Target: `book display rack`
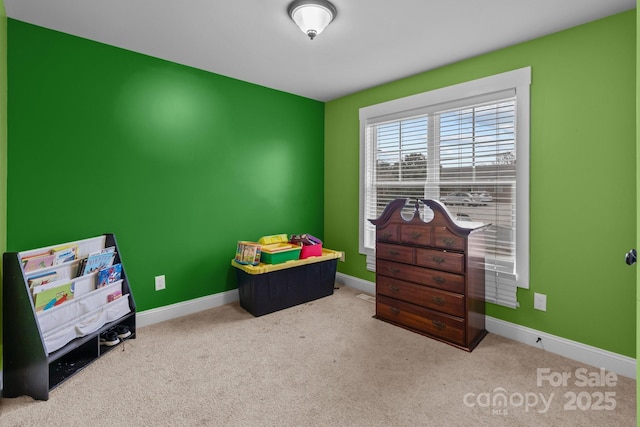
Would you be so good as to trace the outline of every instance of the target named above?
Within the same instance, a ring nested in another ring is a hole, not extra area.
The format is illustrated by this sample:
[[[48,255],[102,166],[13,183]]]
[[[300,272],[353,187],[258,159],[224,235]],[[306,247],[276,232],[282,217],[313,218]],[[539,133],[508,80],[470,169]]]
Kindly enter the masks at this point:
[[[135,304],[115,236],[111,233],[97,237],[19,252],[6,252],[3,256],[3,397],[16,397],[27,394],[37,400],[48,400],[50,391],[113,348],[120,340],[101,340],[101,336],[117,330],[126,333],[127,339],[136,337]]]

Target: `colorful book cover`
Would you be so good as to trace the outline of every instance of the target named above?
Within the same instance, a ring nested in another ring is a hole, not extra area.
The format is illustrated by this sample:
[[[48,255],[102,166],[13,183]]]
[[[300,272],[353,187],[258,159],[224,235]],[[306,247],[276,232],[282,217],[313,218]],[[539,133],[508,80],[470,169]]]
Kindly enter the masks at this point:
[[[260,261],[261,251],[261,244],[255,242],[243,241],[238,241],[237,249],[236,250],[235,261],[241,264],[245,264],[258,265]]]
[[[93,253],[88,256],[84,268],[83,275],[98,271],[112,265],[115,258],[114,248],[110,247],[102,250],[102,251]]]
[[[97,287],[99,288],[115,282],[121,279],[122,265],[119,263],[106,268],[104,268],[98,271],[97,280]]]
[[[52,254],[55,255],[53,265],[58,265],[66,262],[75,260],[77,257],[78,246],[77,244],[71,245],[59,247],[52,249]]]
[[[107,302],[111,302],[122,297],[122,292],[119,290],[112,293],[107,296]]]
[[[27,258],[26,261],[23,258],[24,266],[24,271],[28,272],[52,266],[54,259],[55,255],[51,254],[44,254],[40,255]]]
[[[61,278],[63,279],[54,280],[47,283],[43,283],[38,285],[34,285],[31,290],[34,296],[39,293],[48,290],[64,285],[65,285],[70,282],[68,278]]]
[[[35,286],[46,284],[54,281],[57,277],[57,271],[50,271],[44,273],[38,274],[27,279],[30,289],[31,289]]]
[[[37,312],[45,311],[50,309],[72,299],[74,295],[74,283],[66,281],[64,284],[49,288],[45,285],[47,288],[42,290],[34,295],[34,304]]]
[[[21,259],[23,266],[26,264],[29,259],[43,256],[50,255],[50,251],[43,251],[43,252],[31,254],[32,255],[25,255],[21,257]]]

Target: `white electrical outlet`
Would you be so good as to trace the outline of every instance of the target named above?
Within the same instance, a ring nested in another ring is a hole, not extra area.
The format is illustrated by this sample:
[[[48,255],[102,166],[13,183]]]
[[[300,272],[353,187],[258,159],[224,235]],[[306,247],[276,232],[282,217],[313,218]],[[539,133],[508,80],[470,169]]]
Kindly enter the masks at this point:
[[[165,289],[166,286],[165,281],[165,276],[163,275],[159,276],[156,276],[155,279],[155,287],[156,291],[162,290]]]
[[[544,294],[534,293],[534,309],[540,310],[542,311],[546,311],[547,301],[547,296]]]

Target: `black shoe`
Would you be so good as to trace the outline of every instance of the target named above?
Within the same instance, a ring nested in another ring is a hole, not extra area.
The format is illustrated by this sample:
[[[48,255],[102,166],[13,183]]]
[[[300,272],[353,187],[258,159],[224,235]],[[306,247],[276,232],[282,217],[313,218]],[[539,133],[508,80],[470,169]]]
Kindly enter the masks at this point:
[[[117,345],[117,344],[121,342],[116,332],[112,330],[107,330],[100,334],[100,345],[113,346]]]
[[[128,327],[124,325],[120,324],[121,325],[117,325],[111,330],[115,332],[120,339],[124,339],[130,337],[132,334]]]

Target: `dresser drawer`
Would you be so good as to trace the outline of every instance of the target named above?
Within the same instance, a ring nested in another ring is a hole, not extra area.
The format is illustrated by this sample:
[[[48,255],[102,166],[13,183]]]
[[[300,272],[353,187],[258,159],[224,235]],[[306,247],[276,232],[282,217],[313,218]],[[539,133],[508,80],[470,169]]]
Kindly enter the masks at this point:
[[[421,266],[458,273],[464,273],[465,259],[462,253],[447,252],[440,250],[424,249],[418,248],[416,251],[416,263]]]
[[[464,317],[465,308],[463,295],[455,293],[440,290],[426,286],[398,280],[382,276],[378,276],[376,286],[377,294],[385,295],[390,297],[450,314],[455,316]]]
[[[431,227],[427,227],[420,225],[401,225],[400,230],[400,239],[403,243],[407,243],[415,245],[431,246]]]
[[[376,256],[380,258],[401,262],[406,263],[415,263],[415,249],[411,247],[380,243],[376,247]]]
[[[458,250],[463,251],[465,248],[465,238],[457,235],[453,233],[445,227],[435,227],[434,232],[434,246],[441,248],[454,250]]]
[[[399,242],[399,225],[394,223],[379,228],[376,232],[376,238],[377,242]]]
[[[419,284],[431,286],[440,289],[457,293],[464,293],[464,276],[410,265],[403,264],[381,259],[376,259],[376,274],[401,280],[413,282]]]
[[[458,317],[452,316],[409,303],[378,295],[376,299],[376,315],[377,317],[414,330],[432,335],[460,345],[464,345],[464,319]]]

